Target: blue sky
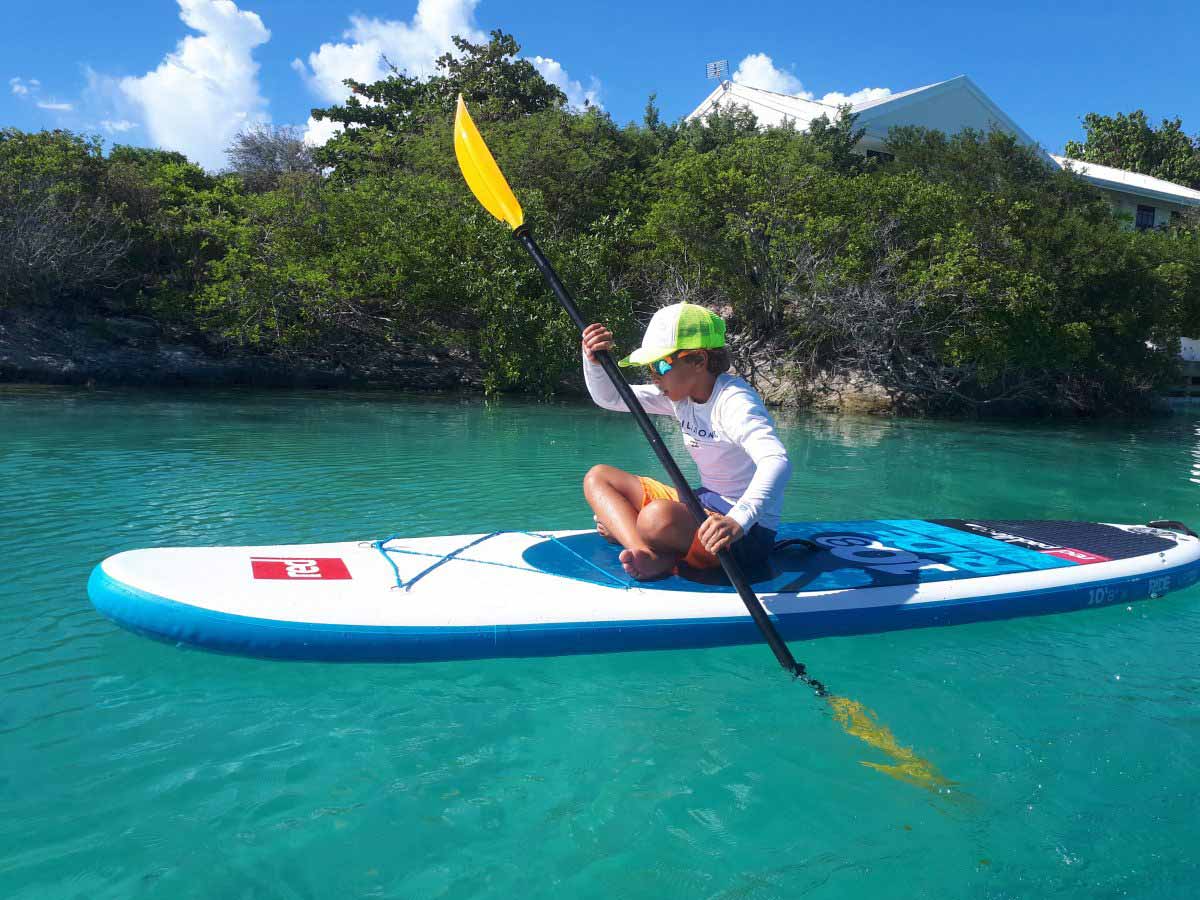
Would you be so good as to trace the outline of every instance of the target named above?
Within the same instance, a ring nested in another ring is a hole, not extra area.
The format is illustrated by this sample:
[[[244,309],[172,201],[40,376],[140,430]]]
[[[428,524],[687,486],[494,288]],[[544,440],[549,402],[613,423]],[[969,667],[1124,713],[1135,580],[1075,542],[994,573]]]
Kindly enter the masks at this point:
[[[966,73],[1024,129],[1053,153],[1082,133],[1080,118],[1090,110],[1109,114],[1143,107],[1154,121],[1179,115],[1190,135],[1200,133],[1200,71],[1197,67],[1200,4],[1193,2],[1122,3],[1032,3],[812,4],[781,2],[735,4],[612,2],[595,4],[518,0],[436,0],[348,3],[269,0],[159,0],[152,2],[62,0],[46,6],[26,1],[6,4],[0,67],[0,125],[28,129],[61,127],[100,134],[107,141],[178,148],[214,170],[223,164],[223,146],[244,125],[261,120],[307,128],[309,109],[338,101],[341,77],[379,73],[380,52],[414,73],[426,73],[453,33],[483,34],[498,27],[515,34],[527,56],[576,100],[595,99],[620,122],[640,118],[648,94],[655,91],[665,118],[672,120],[692,110],[714,85],[704,78],[704,63],[722,58],[751,85],[819,98],[869,89],[900,91]]]

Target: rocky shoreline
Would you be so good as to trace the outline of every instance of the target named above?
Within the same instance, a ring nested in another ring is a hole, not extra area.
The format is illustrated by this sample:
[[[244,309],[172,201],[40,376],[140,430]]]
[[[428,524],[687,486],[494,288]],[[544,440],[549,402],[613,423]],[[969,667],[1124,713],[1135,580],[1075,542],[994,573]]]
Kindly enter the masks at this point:
[[[484,380],[481,368],[466,356],[415,345],[396,345],[353,354],[345,358],[253,353],[212,346],[200,335],[172,330],[147,317],[53,314],[43,310],[0,309],[0,384],[168,387],[371,388],[436,392],[483,392]],[[810,405],[818,409],[886,414],[889,400],[877,387],[849,383],[833,395],[810,398]],[[801,393],[793,381],[760,365],[753,380],[770,407],[795,407]],[[570,396],[586,395],[581,376],[559,386],[560,393]]]
[[[9,309],[0,311],[0,383],[112,386],[247,386],[317,388],[350,387],[382,387],[424,391],[483,390],[483,373],[472,361],[448,352],[411,345],[397,345],[354,354],[353,358],[265,355],[214,347],[196,336],[172,332],[148,318],[59,315]]]
[[[166,387],[367,388],[437,392],[484,392],[483,369],[465,354],[410,344],[396,344],[341,354],[275,355],[215,346],[198,334],[171,329],[147,317],[111,316],[0,308],[0,384]],[[879,386],[861,378],[845,378],[817,389],[797,383],[785,372],[763,364],[754,367],[751,380],[769,406],[874,415],[898,414],[896,400]],[[977,418],[1046,418],[1047,408],[1018,401],[996,401],[976,409]],[[560,384],[559,392],[570,397],[585,394],[581,378]],[[1149,411],[1154,414],[1170,414],[1173,405],[1167,396],[1156,398]]]

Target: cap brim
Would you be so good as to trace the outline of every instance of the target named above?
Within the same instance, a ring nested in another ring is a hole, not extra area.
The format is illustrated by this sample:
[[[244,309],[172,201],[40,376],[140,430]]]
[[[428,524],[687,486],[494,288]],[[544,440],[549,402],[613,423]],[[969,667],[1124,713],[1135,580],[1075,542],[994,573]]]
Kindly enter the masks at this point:
[[[650,348],[642,347],[618,362],[618,366],[627,367],[633,365],[648,365],[664,358],[676,352],[677,348],[673,347],[659,348]]]

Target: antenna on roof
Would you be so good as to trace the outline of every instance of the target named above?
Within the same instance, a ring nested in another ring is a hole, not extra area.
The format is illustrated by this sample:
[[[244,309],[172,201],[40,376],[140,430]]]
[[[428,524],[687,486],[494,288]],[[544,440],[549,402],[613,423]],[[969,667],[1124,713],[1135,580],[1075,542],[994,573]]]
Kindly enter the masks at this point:
[[[710,79],[717,79],[722,82],[729,80],[729,68],[727,60],[719,60],[706,64],[706,76]]]

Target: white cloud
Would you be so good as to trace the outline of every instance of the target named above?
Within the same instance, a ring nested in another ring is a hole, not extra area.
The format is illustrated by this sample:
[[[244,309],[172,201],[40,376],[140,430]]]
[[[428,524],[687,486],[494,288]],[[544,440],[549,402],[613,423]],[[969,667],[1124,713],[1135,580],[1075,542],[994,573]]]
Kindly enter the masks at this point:
[[[424,79],[436,73],[436,58],[455,49],[451,38],[457,35],[476,43],[486,43],[489,37],[475,24],[475,10],[480,0],[419,0],[416,12],[410,22],[351,16],[351,27],[343,33],[344,42],[323,44],[305,60],[294,59],[291,66],[305,81],[314,94],[329,103],[342,103],[347,97],[346,78],[369,84],[390,75],[389,63],[410,76]],[[600,105],[601,84],[593,76],[587,88],[572,78],[557,60],[536,55],[527,59],[547,80],[563,90],[571,106]],[[340,125],[310,118],[304,136],[306,144],[320,146],[341,129]]]
[[[803,97],[805,99],[812,99],[812,95],[804,90],[803,85],[799,78],[776,67],[771,57],[764,53],[750,54],[740,62],[732,77],[733,81],[766,90]]]
[[[98,72],[85,64],[82,68],[86,83],[78,100],[77,106],[88,121],[84,128],[90,132],[98,128],[111,135],[122,134],[142,127],[140,120],[142,113],[140,105],[133,102],[122,90],[121,79]]]
[[[322,146],[335,135],[344,129],[341,123],[331,121],[327,119],[318,120],[310,115],[303,137],[304,142],[310,146]]]
[[[19,96],[27,96],[32,93],[36,93],[40,86],[40,81],[36,79],[23,79],[19,77],[14,77],[9,79],[10,88],[13,94]]]
[[[41,82],[37,79],[23,79],[19,77],[9,78],[9,83],[12,94],[34,104],[41,109],[56,112],[70,112],[74,110],[74,104],[58,101],[53,98],[43,99],[41,95]]]
[[[82,68],[86,81],[82,96],[83,106],[110,107],[120,105],[128,106],[129,102],[121,90],[120,79],[100,73],[85,64]]]
[[[241,10],[230,0],[178,0],[181,20],[200,35],[184,37],[155,69],[140,77],[125,77],[118,82],[121,93],[139,109],[151,139],[161,147],[181,151],[209,169],[220,169],[225,163],[224,151],[237,133],[252,124],[268,122],[267,101],[259,94],[258,65],[253,59],[252,50],[270,39],[270,33],[256,13]]]
[[[535,56],[527,58],[545,80],[558,87],[566,94],[569,105],[575,108],[582,108],[587,105],[600,107],[600,81],[593,76],[590,81],[589,88],[585,91],[579,81],[571,79],[566,69],[557,61],[549,57]]]
[[[853,105],[873,100],[883,99],[893,95],[891,89],[885,88],[864,88],[849,94],[845,94],[838,92],[831,92],[817,99],[817,102],[832,106]]]
[[[348,94],[343,81],[348,78],[367,83],[381,80],[390,73],[383,58],[412,77],[426,77],[434,73],[436,58],[453,49],[452,36],[458,35],[475,42],[486,42],[488,36],[475,26],[474,15],[478,0],[420,0],[411,23],[356,16],[351,16],[351,26],[343,35],[345,42],[323,44],[304,61],[297,59],[292,64],[318,96],[331,103],[342,102]]]
[[[781,70],[774,65],[772,58],[764,53],[750,54],[740,62],[732,77],[733,81],[753,87],[798,97],[831,106],[852,105],[872,100],[882,99],[893,95],[890,88],[864,88],[849,94],[833,91],[819,97],[805,89],[801,80],[789,72]]]

